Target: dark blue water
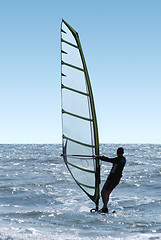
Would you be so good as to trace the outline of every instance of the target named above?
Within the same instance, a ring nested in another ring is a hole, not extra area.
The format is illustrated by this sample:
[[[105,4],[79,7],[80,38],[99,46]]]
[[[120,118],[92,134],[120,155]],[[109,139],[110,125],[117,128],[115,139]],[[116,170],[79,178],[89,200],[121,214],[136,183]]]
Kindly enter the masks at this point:
[[[70,239],[111,239],[161,239],[161,145],[122,145],[125,149],[125,155],[127,159],[127,164],[124,171],[124,175],[121,182],[111,195],[109,206],[110,211],[115,210],[117,213],[104,215],[100,214],[92,214],[88,211],[95,206],[75,183],[71,177],[61,157],[61,145],[0,145],[0,239],[7,240],[34,239]],[[115,157],[116,150],[119,145],[110,145],[100,144],[101,153],[110,157]],[[102,163],[101,168],[102,186],[108,174],[111,167],[111,163]],[[100,200],[100,207],[103,205]]]

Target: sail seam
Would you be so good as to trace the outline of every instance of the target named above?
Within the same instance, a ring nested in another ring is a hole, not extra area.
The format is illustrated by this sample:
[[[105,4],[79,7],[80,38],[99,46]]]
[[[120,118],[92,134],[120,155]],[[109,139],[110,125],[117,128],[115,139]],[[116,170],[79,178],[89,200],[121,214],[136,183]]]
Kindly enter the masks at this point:
[[[72,166],[80,170],[91,173],[95,173],[95,171],[90,170],[82,168],[73,164],[68,162],[67,160],[66,162],[67,164]]]
[[[62,108],[62,113],[64,113],[72,116],[83,120],[90,121],[90,122],[94,120],[89,118],[88,118],[80,116],[81,115],[78,115],[68,112],[63,109]]]
[[[61,49],[61,53],[64,54],[68,54],[68,53],[62,50]]]
[[[68,34],[62,29],[61,28],[61,32],[66,33],[64,34]]]
[[[62,84],[61,87],[74,92],[87,96],[89,96],[89,94],[75,89],[68,87]]]
[[[81,142],[78,141],[67,137],[64,135],[63,134],[63,138],[76,143],[87,147],[95,148],[95,146],[93,145],[88,144]]]
[[[71,64],[65,63],[67,62],[62,61],[62,65],[65,65],[72,68],[79,70],[84,72],[84,69],[78,67]]]
[[[78,46],[71,43],[63,39],[61,39],[61,41],[73,47],[78,49],[79,47]]]
[[[96,187],[87,185],[79,182],[79,181],[76,180],[77,184],[85,187],[88,188],[92,189],[96,189]]]

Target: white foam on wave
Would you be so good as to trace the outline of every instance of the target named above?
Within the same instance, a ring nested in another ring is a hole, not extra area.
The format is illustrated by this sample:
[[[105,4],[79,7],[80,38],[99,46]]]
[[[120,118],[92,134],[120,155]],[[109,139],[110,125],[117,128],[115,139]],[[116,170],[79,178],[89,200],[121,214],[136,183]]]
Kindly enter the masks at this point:
[[[89,207],[85,206],[81,206],[79,210],[79,212],[90,212],[91,209]]]
[[[94,236],[82,236],[84,237],[79,236],[79,232],[77,231],[74,232],[74,234],[70,234],[61,232],[55,232],[55,234],[40,232],[33,228],[19,228],[9,227],[11,228],[3,227],[5,228],[0,228],[0,240],[44,240],[48,239],[53,240],[92,240],[139,240],[161,239],[161,233],[152,233],[154,232],[147,234],[140,233],[133,235],[125,236],[121,237],[103,236]]]

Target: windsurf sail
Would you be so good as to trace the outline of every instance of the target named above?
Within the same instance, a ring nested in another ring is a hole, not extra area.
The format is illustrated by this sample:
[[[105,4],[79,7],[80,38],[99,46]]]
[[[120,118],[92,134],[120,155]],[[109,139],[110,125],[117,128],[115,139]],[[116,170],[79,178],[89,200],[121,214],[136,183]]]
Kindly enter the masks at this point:
[[[84,56],[78,34],[66,21],[62,20],[61,29],[61,79],[62,125],[62,135],[63,157],[71,175],[79,186],[96,205],[96,209],[98,209],[99,199],[100,170],[99,159],[95,158],[94,155],[99,155],[99,142],[97,122],[93,96],[88,72]]]

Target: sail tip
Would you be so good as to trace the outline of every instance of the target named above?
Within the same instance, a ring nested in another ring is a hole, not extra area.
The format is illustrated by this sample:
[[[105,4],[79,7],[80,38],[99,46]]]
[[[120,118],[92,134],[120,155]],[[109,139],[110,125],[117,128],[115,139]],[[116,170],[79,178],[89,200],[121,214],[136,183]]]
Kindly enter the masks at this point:
[[[65,23],[67,22],[62,18],[62,22]]]

